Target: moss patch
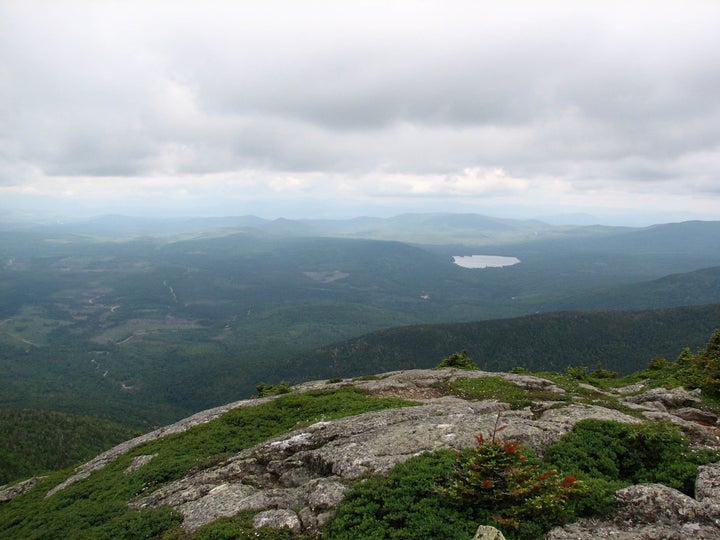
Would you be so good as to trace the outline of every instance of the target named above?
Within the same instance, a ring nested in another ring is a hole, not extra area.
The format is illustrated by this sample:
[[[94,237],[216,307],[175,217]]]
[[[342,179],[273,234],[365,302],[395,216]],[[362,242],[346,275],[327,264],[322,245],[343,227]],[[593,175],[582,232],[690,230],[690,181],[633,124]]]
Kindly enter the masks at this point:
[[[449,389],[451,394],[466,400],[475,400],[494,399],[509,404],[514,409],[519,409],[534,405],[538,401],[568,402],[572,399],[569,395],[540,390],[534,390],[523,388],[500,377],[490,377],[477,378],[462,378],[449,383]]]

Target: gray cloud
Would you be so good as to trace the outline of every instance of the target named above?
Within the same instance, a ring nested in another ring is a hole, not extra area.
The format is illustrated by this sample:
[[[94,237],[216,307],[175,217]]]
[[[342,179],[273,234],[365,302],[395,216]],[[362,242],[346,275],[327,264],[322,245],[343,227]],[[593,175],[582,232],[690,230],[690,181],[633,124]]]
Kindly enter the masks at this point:
[[[20,186],[57,177],[112,177],[201,176],[223,174],[272,179],[284,175],[305,175],[305,182],[336,182],[340,174],[357,192],[372,196],[377,174],[415,176],[419,187],[435,178],[463,176],[463,171],[503,169],[506,179],[526,179],[509,190],[543,183],[577,193],[597,190],[644,192],[650,185],[669,194],[717,194],[720,154],[720,4],[712,1],[598,2],[510,2],[503,6],[481,2],[313,3],[155,2],[8,1],[0,5],[0,185]],[[442,194],[441,182],[429,191]]]

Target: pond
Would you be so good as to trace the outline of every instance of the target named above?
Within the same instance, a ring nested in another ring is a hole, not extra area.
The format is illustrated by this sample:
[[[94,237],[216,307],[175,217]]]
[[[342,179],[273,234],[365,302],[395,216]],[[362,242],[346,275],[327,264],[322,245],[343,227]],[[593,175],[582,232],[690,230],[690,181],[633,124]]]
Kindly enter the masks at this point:
[[[512,266],[521,262],[518,258],[514,257],[487,255],[473,255],[469,256],[453,256],[454,263],[462,267],[475,269],[479,268],[498,267]]]

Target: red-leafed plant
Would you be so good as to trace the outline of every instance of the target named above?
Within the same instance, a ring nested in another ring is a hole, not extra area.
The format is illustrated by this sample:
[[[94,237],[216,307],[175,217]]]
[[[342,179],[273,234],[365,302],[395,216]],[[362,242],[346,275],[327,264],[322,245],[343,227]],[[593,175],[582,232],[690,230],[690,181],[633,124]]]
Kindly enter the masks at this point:
[[[505,426],[497,427],[497,422],[487,439],[482,434],[476,436],[477,444],[474,448],[459,453],[451,484],[442,491],[454,504],[466,508],[484,509],[491,512],[492,518],[501,526],[517,529],[526,521],[549,527],[562,523],[573,514],[568,506],[571,499],[581,497],[587,492],[587,488],[573,476],[566,476],[553,469],[544,468],[528,449],[518,441],[498,439],[497,435]]]

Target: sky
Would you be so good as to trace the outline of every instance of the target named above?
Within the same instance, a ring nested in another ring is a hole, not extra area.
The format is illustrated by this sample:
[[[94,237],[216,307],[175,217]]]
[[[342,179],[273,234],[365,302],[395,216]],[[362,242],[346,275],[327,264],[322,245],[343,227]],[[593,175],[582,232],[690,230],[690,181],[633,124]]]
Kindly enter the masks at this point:
[[[0,216],[85,216],[109,213],[149,216],[257,215],[268,218],[387,216],[408,212],[469,212],[508,217],[595,220],[613,224],[644,224],[720,217],[720,2],[716,0],[530,1],[510,0],[322,1],[0,0]]]

